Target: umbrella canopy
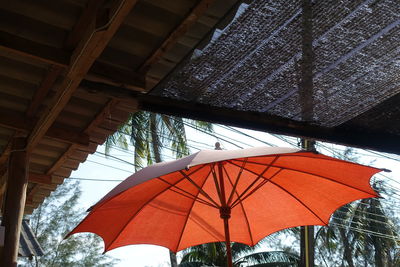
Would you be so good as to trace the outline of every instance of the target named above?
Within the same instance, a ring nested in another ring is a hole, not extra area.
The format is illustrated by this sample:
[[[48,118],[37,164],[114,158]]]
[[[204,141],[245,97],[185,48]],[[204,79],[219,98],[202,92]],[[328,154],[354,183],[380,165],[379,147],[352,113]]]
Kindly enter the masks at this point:
[[[105,251],[131,244],[154,244],[166,247],[175,252],[202,243],[225,241],[228,245],[231,241],[254,245],[267,235],[286,228],[307,225],[327,225],[331,215],[340,206],[358,199],[379,196],[370,186],[370,177],[381,170],[374,168],[337,159],[317,153],[288,148],[261,147],[237,150],[204,150],[175,161],[159,163],[145,168],[127,178],[90,209],[90,213],[70,234],[81,232],[92,232],[102,237],[105,243]]]

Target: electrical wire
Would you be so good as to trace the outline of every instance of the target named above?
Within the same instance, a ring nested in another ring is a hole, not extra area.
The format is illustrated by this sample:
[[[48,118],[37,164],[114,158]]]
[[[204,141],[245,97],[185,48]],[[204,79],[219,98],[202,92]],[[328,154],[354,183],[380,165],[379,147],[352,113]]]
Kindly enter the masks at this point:
[[[132,173],[132,171],[129,171],[125,169],[120,168],[106,164],[99,162],[98,162],[91,160],[89,160],[89,159],[85,161],[100,165],[106,167],[117,170],[122,171],[129,173]]]
[[[400,238],[397,236],[388,235],[372,231],[364,229],[355,228],[350,226],[348,226],[338,223],[331,222],[330,224],[338,227],[344,229],[350,229],[356,232],[365,233],[375,236],[385,238],[397,241],[400,241]]]
[[[79,180],[86,181],[103,182],[121,182],[125,180],[120,179],[98,179],[92,178],[76,177],[69,177],[65,179]]]
[[[381,224],[391,226],[389,227],[393,227],[394,224],[388,221],[382,221],[370,218],[352,214],[350,217],[353,218],[357,218],[362,219],[362,222],[373,222]],[[339,214],[336,213],[348,214],[345,212],[343,212],[339,210],[337,210],[331,218],[331,219],[335,219],[340,220],[351,223],[353,221],[349,218],[344,218],[339,217],[335,216]],[[358,211],[357,210],[358,215],[359,213],[371,215],[376,217],[380,217],[384,219],[387,219],[388,217],[384,215],[376,214],[368,212]]]

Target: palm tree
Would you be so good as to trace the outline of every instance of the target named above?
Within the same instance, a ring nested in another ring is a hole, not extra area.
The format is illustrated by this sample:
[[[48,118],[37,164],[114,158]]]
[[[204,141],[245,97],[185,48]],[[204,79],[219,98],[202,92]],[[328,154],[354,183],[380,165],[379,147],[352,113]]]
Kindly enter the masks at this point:
[[[172,151],[174,156],[178,158],[185,156],[189,154],[189,149],[186,136],[185,123],[199,130],[209,132],[213,131],[212,124],[200,121],[190,120],[185,121],[181,118],[160,114],[142,111],[138,112],[131,114],[126,123],[122,125],[114,135],[109,136],[106,142],[106,149],[107,153],[114,145],[127,149],[130,144],[134,147],[134,160],[135,166],[139,169],[143,167],[163,160],[162,153],[164,149]]]
[[[173,155],[177,158],[188,155],[190,151],[187,142],[185,127],[185,122],[182,118],[142,111],[131,114],[126,123],[120,127],[117,132],[106,140],[106,155],[110,149],[114,145],[127,149],[130,143],[134,148],[134,162],[136,170],[140,169],[145,165],[143,161],[145,160],[147,165],[163,161],[162,151],[167,149],[171,150]],[[191,120],[190,123],[193,127],[203,131],[212,132],[212,124],[205,122]],[[176,267],[177,263],[176,254],[170,250],[171,267]]]
[[[233,264],[235,267],[254,266],[260,267],[279,266],[299,266],[299,257],[292,253],[284,251],[279,251],[261,252],[255,253],[256,247],[252,247],[239,243],[233,242],[231,245],[232,250]],[[226,266],[226,247],[224,242],[217,242],[215,243],[209,243],[191,247],[183,251],[183,256],[179,267],[215,266]]]

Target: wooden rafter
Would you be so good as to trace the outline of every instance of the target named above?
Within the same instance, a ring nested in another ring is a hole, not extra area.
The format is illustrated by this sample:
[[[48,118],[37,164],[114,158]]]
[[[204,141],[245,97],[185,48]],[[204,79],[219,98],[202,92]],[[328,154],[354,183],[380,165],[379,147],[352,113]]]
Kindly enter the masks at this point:
[[[42,87],[51,80],[55,72],[51,70],[59,67],[62,71],[67,69],[69,60],[72,55],[70,51],[47,46],[39,43],[0,31],[0,50],[17,55],[32,59],[38,62],[45,63],[50,65],[49,72],[42,83]],[[104,65],[96,62],[90,72],[85,75],[84,79],[100,82],[116,86],[121,86],[132,90],[143,91],[145,86],[144,84],[145,80],[145,76],[132,72],[128,72],[112,66],[107,66],[107,72],[104,71],[105,69]]]
[[[30,205],[33,204],[33,197],[36,193],[40,191],[40,184],[35,184],[27,193],[26,200],[26,204]]]
[[[32,173],[33,172],[29,173],[28,178],[29,182],[37,184],[52,184],[52,176],[50,175],[44,174]]]
[[[83,133],[89,134],[96,127],[101,123],[105,121],[110,115],[111,114],[113,109],[119,102],[116,100],[111,99],[113,100],[110,100],[91,122],[86,128]],[[46,173],[50,175],[54,172],[73,154],[76,149],[79,147],[75,145],[71,145],[55,163],[50,167]]]
[[[117,30],[136,2],[136,0],[126,0],[124,1],[119,1],[117,5],[110,10],[110,16],[108,22],[101,26],[91,23],[92,30],[86,32],[88,32],[78,45],[71,58],[71,62],[66,72],[65,77],[61,83],[51,103],[48,108],[43,114],[28,136],[28,143],[27,148],[29,152],[35,147],[51,126],[59,114],[68,102],[72,96],[72,95],[92,65],[107,45]]]
[[[96,20],[96,17],[99,11],[100,6],[101,7],[105,0],[89,0],[86,5],[79,18],[77,23],[75,24],[73,29],[69,34],[63,46],[69,50],[70,50],[74,49],[82,38],[87,30],[87,26],[91,23]]]
[[[120,104],[120,101],[111,98],[103,108],[85,129],[84,133],[89,134],[100,124],[109,119],[115,107]],[[66,160],[68,160],[79,147],[76,145],[70,145],[69,147],[63,154],[47,171],[45,175],[51,177],[52,174],[63,165]],[[28,193],[27,198],[28,203],[32,203],[33,197],[36,193],[40,190],[41,184],[35,184],[32,188]]]
[[[63,69],[63,68],[57,65],[51,65],[45,77],[41,83],[38,89],[36,90],[32,100],[29,107],[28,108],[26,114],[27,117],[31,117],[35,115],[40,105],[47,95],[50,90],[54,85],[57,79],[61,73]]]
[[[146,73],[152,65],[158,62],[165,53],[177,42],[179,38],[183,36],[189,29],[205,12],[209,7],[215,0],[200,0],[197,4],[189,13],[183,20],[168,36],[163,42],[159,48],[155,50],[152,54],[140,67],[138,73]]]
[[[65,127],[59,124],[55,124],[48,128],[44,135],[49,138],[54,139],[66,143],[73,144],[77,144],[87,146],[89,142],[89,137],[87,134],[74,130],[69,127]],[[20,113],[16,112],[12,112],[4,108],[0,108],[0,126],[11,129],[27,134],[32,130],[35,125],[35,119],[31,118],[29,119]],[[1,158],[6,157],[2,155]]]
[[[136,91],[145,91],[145,77],[143,74],[139,74],[135,72],[123,69],[103,63],[99,62],[95,62],[90,70],[90,73],[84,78],[87,80],[104,83],[116,86],[122,87]]]

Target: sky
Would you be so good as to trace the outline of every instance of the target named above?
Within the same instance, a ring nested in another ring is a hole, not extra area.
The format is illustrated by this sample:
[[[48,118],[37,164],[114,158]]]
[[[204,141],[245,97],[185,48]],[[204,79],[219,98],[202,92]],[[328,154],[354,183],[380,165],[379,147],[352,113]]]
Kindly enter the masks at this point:
[[[104,147],[99,147],[98,152],[89,156],[86,162],[80,165],[79,169],[71,174],[71,177],[80,179],[83,193],[80,201],[80,205],[83,209],[87,209],[99,200],[122,180],[126,178],[134,172],[134,166],[128,162],[133,162],[133,156],[132,152],[127,153],[117,149],[111,149],[111,157],[106,158],[104,155]],[[221,143],[223,149],[239,149],[230,143],[233,139],[240,147],[266,146],[264,142],[257,141],[256,139],[262,140],[280,146],[287,147],[291,146],[283,141],[266,133],[235,128],[243,133],[238,133],[224,127],[215,126],[215,130],[219,138],[213,137],[196,131],[186,126],[189,145],[197,147],[211,149],[217,141]],[[162,247],[150,245],[133,245],[110,250],[107,254],[120,260],[118,267],[132,266],[139,267],[160,267],[169,266],[169,254],[167,249]],[[377,157],[373,154],[362,151],[363,155],[360,159],[362,163],[392,170],[391,177],[399,177],[400,171],[400,167],[397,161]],[[172,160],[172,153],[163,152],[165,160]],[[325,147],[331,147],[339,150],[344,148],[342,147],[324,143]],[[393,185],[400,188],[399,178]],[[400,160],[399,156],[387,154],[390,156]],[[292,142],[296,143],[296,138],[291,138]],[[191,152],[197,152],[192,147]]]

